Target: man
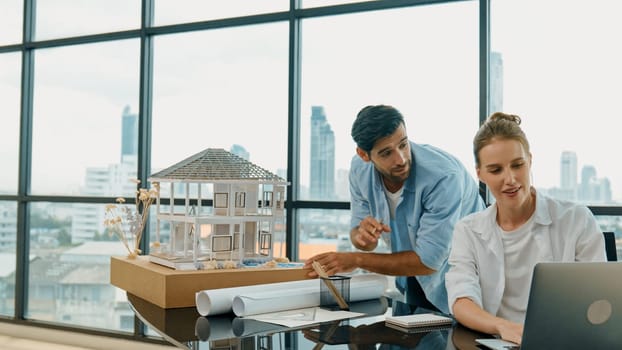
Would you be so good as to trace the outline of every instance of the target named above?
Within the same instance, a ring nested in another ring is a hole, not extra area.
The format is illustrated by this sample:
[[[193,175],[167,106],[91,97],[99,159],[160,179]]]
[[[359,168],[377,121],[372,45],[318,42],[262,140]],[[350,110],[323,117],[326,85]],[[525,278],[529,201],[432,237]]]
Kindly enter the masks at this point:
[[[450,251],[454,224],[461,218],[471,213],[484,209],[484,204],[478,192],[478,185],[459,160],[440,149],[427,145],[419,145],[409,141],[403,117],[398,110],[390,106],[378,105],[364,107],[358,114],[350,132],[357,145],[357,154],[352,161],[349,175],[352,213],[350,238],[355,247],[366,252],[333,252],[319,254],[307,260],[305,266],[310,266],[313,261],[318,261],[329,275],[361,268],[376,273],[396,276],[396,287],[403,293],[408,304],[449,313],[444,275],[448,268],[447,260]],[[391,254],[371,253],[377,246],[380,237],[391,247]],[[314,271],[309,276],[316,276]]]

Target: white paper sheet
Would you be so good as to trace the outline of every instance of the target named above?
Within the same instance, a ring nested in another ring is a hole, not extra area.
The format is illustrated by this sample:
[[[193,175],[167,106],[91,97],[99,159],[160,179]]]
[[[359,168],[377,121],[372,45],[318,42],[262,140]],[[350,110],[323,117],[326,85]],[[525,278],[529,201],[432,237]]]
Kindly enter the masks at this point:
[[[307,280],[257,285],[241,287],[206,290],[196,293],[196,306],[199,314],[203,316],[227,313],[233,311],[239,316],[280,311],[283,310],[319,306],[320,284],[320,279]],[[385,275],[371,274],[353,275],[350,281],[350,302],[373,299],[381,297],[386,289],[388,281]],[[234,300],[236,306],[234,311]]]
[[[314,308],[295,309],[262,314],[258,314],[244,317],[260,321],[272,323],[289,327],[298,327],[332,321],[346,319],[361,316],[364,314],[347,311],[331,311],[323,309],[319,307],[312,307]],[[299,316],[310,312],[313,311],[314,316],[311,320],[307,317],[299,317]]]
[[[304,309],[288,310],[267,314],[261,314],[231,319],[230,316],[222,316],[198,317],[195,324],[195,334],[200,341],[214,341],[239,337],[244,337],[259,334],[271,333],[302,326],[340,319],[350,318],[363,314],[368,315],[383,315],[389,306],[386,298],[382,297],[374,299],[349,303],[350,310],[346,312],[339,311],[331,312],[315,307]],[[310,313],[304,310],[313,310]]]
[[[236,337],[246,337],[251,335],[268,333],[282,331],[288,327],[276,324],[264,322],[249,318],[234,318],[231,323],[233,332]]]

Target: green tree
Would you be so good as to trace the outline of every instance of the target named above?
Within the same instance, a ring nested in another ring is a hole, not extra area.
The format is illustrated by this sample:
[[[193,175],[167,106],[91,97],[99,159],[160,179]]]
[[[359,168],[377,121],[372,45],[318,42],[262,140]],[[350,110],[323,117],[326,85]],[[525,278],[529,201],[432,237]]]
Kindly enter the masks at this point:
[[[57,239],[60,246],[67,246],[71,245],[71,240],[72,238],[67,229],[63,228],[59,231],[58,230]]]

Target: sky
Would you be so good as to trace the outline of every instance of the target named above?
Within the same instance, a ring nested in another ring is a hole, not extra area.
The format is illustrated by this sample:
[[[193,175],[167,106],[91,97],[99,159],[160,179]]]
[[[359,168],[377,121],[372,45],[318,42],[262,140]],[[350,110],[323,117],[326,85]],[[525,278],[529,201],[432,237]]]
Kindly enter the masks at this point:
[[[611,182],[615,198],[622,201],[622,166],[616,159],[615,150],[620,149],[621,113],[617,102],[622,94],[622,70],[619,64],[622,60],[622,49],[619,38],[622,28],[618,16],[622,9],[622,2],[607,0],[589,2],[552,0],[546,2],[531,0],[527,1],[493,1],[491,7],[493,15],[491,25],[491,49],[502,53],[504,62],[504,110],[519,115],[523,118],[523,127],[531,143],[534,160],[533,171],[535,184],[544,187],[559,186],[559,173],[561,152],[566,150],[575,151],[578,157],[579,173],[584,165],[595,165],[598,177],[608,177]]]
[[[415,8],[302,20],[301,137],[302,181],[308,184],[309,135],[311,106],[322,105],[336,136],[336,168],[347,168],[355,148],[348,132],[358,110],[369,104],[392,104],[406,116],[409,136],[418,143],[431,143],[457,155],[474,175],[471,141],[478,125],[478,2],[463,2]],[[585,2],[572,1],[492,0],[491,48],[503,55],[504,111],[520,115],[534,155],[534,184],[539,187],[559,187],[560,153],[568,149],[577,152],[579,166],[595,165],[599,177],[609,177],[615,198],[622,201],[622,167],[615,156],[622,124],[618,103],[622,90],[622,48],[618,43],[622,25],[616,18],[622,4],[612,0]],[[287,22],[156,37],[154,48],[153,167],[167,166],[209,147],[229,148],[234,142],[243,145],[251,153],[251,161],[274,172],[286,166],[287,70]],[[138,78],[139,40],[131,40],[41,50],[36,53],[33,188],[42,191],[72,192],[83,182],[85,167],[104,167],[119,160],[121,115],[125,106],[138,111]],[[43,39],[92,28],[110,30],[135,27],[140,1],[115,1],[84,8],[85,1],[41,2],[38,26]],[[0,109],[4,126],[0,131],[0,160],[16,167],[19,106],[18,101],[19,54],[1,54],[0,59]],[[187,13],[176,13],[173,1],[157,1],[156,23],[167,23],[176,18],[194,20],[211,9],[200,9],[201,1],[192,2]],[[21,22],[9,3],[3,2],[0,14],[0,31],[10,38],[11,28],[20,28]],[[16,172],[5,171],[0,177],[3,183],[16,183]],[[280,9],[281,1],[266,2],[270,9]],[[247,15],[258,9],[244,6]],[[221,8],[223,14],[232,13],[230,8]],[[240,9],[240,1],[229,4]],[[0,33],[0,46],[6,40]],[[80,20],[88,12],[88,21]]]

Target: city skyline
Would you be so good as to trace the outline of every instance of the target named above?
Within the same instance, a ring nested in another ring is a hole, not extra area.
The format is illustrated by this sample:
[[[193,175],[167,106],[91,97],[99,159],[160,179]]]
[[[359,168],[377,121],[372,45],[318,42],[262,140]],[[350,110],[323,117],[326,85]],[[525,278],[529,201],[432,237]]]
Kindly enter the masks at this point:
[[[192,1],[183,5],[171,0],[152,2],[123,1],[101,2],[89,7],[73,0],[58,2],[5,2],[0,13],[4,52],[0,55],[0,113],[4,121],[0,136],[0,194],[0,245],[12,255],[5,266],[16,271],[0,280],[5,295],[3,315],[48,323],[141,332],[122,292],[111,288],[107,274],[110,252],[102,248],[107,245],[121,247],[120,242],[84,242],[71,246],[72,229],[100,219],[88,217],[112,201],[100,194],[106,186],[117,195],[132,198],[137,186],[127,181],[141,165],[132,163],[133,146],[125,145],[121,129],[135,136],[133,117],[122,127],[122,115],[140,114],[145,168],[139,169],[146,177],[165,166],[205,148],[241,146],[253,160],[283,177],[290,173],[301,193],[287,208],[293,218],[290,243],[311,246],[315,239],[331,242],[306,257],[331,249],[351,249],[349,210],[320,208],[343,207],[349,199],[347,182],[350,159],[357,154],[349,131],[359,109],[372,104],[392,104],[405,116],[409,138],[415,142],[437,146],[456,156],[476,178],[471,142],[486,109],[520,115],[533,153],[532,183],[554,195],[622,202],[622,168],[615,155],[619,145],[622,46],[616,44],[621,32],[620,3],[609,1],[582,2],[525,0],[493,1],[486,7],[475,1],[442,2],[371,2],[327,0],[295,2],[226,2]],[[312,128],[309,113],[313,106],[322,106],[334,138],[334,192],[339,204],[311,200]],[[622,228],[621,204],[614,204],[597,213],[615,213],[596,216],[601,231],[616,231],[619,247]],[[16,255],[16,240],[32,258]],[[571,154],[562,163],[563,152],[575,152],[576,165]],[[75,232],[76,242],[91,234]],[[77,211],[77,205],[91,206],[90,211]],[[143,14],[153,14],[153,21],[144,20]],[[97,263],[85,261],[99,254]],[[336,5],[313,10],[315,6]]]
[[[311,133],[310,176],[309,195],[310,199],[322,199],[326,200],[335,199],[335,153],[336,149],[334,132],[333,131],[322,106],[311,106]]]
[[[80,190],[81,194],[91,196],[116,196],[122,193],[133,193],[136,185],[128,180],[136,176],[137,134],[137,114],[131,112],[130,108],[125,106],[120,117],[121,152],[118,163],[113,163],[106,166],[87,168],[83,185]],[[559,155],[559,184],[553,187],[543,187],[533,184],[553,197],[588,204],[616,204],[612,197],[610,181],[607,176],[598,176],[597,167],[584,163],[579,170],[579,158],[574,150],[566,150]],[[316,177],[315,188],[307,188],[301,185],[301,191],[309,191],[312,199],[349,201],[348,182],[348,169],[334,169],[334,143],[326,149],[321,141],[330,143],[333,135],[322,106],[315,106],[310,117],[315,118],[316,160],[321,170]],[[102,205],[77,203],[64,210],[71,220],[71,235],[73,243],[86,242],[93,239],[96,235],[104,232],[103,219],[104,212]],[[0,248],[11,249],[15,248],[16,206],[0,205]],[[230,148],[245,159],[250,160],[251,151],[246,149],[244,145],[234,144]],[[279,169],[276,173],[285,178],[285,169]],[[325,185],[331,181],[333,186],[330,192],[325,190],[331,187]],[[317,194],[331,194],[326,197],[321,197]]]
[[[477,41],[477,29],[471,21],[477,16],[477,6],[460,3],[449,6],[434,6],[356,14],[338,18],[321,17],[305,20],[302,73],[300,179],[303,186],[310,184],[307,112],[313,105],[322,105],[331,116],[331,125],[335,135],[335,169],[347,167],[355,149],[348,132],[356,111],[367,104],[388,103],[397,106],[408,119],[409,132],[415,142],[437,145],[458,156],[474,175],[470,142],[477,128],[477,45],[471,50],[466,48]],[[268,35],[248,28],[224,29],[212,33],[183,33],[155,37],[155,47],[152,165],[156,167],[207,146],[227,147],[233,143],[245,144],[259,161],[270,169],[286,168],[287,133],[274,132],[272,126],[286,123],[287,48],[279,38],[286,38],[286,26],[271,23],[260,26]],[[492,111],[499,96],[504,97],[500,108],[520,115],[534,151],[534,181],[544,187],[557,186],[558,173],[551,168],[556,167],[561,150],[572,147],[611,180],[612,196],[618,201],[622,200],[621,168],[601,149],[615,149],[617,127],[601,128],[617,120],[606,101],[615,101],[619,71],[612,65],[620,56],[619,49],[582,40],[585,36],[606,37],[610,31],[598,26],[590,27],[588,35],[568,26],[568,37],[578,36],[580,43],[595,46],[603,53],[598,65],[590,65],[589,85],[563,84],[564,78],[595,58],[582,52],[575,56],[576,43],[558,42],[551,52],[550,41],[539,35],[542,23],[519,32],[508,31],[514,21],[514,12],[523,13],[523,8],[508,3],[496,5],[492,22],[490,101]],[[84,168],[99,160],[104,165],[118,157],[118,146],[112,136],[109,111],[130,104],[135,111],[138,104],[138,73],[139,40],[111,42],[37,50],[34,109],[32,195],[75,195],[84,176]],[[8,53],[1,64],[8,69],[0,73],[0,92],[10,100],[19,101],[19,53]],[[3,105],[7,117],[4,163],[17,170],[17,151],[9,152],[19,141],[19,105]],[[369,38],[388,37],[386,44],[396,53],[391,59],[367,50]],[[418,34],[425,28],[434,33],[431,40],[417,36],[409,46],[389,34],[407,29]],[[16,193],[18,175],[16,170],[2,174],[3,193]],[[212,115],[244,128],[228,132],[209,119]],[[386,68],[362,81],[360,71],[380,65]],[[383,23],[383,31],[375,32],[365,26],[370,17]],[[442,49],[428,51],[432,41],[447,43]],[[210,55],[207,45],[220,48],[217,55]],[[532,57],[526,52],[547,52],[545,56]],[[175,65],[181,58],[188,61],[183,68]],[[70,134],[58,125],[72,125]],[[503,67],[503,75],[495,74],[495,67]],[[191,45],[198,40],[205,42],[204,46]],[[451,29],[442,25],[446,20],[452,23]],[[234,103],[241,95],[245,103]],[[72,67],[67,72],[57,67]]]
[[[610,182],[607,177],[598,177],[596,168],[592,165],[586,164],[582,166],[580,181],[579,178],[578,157],[575,151],[566,150],[562,152],[560,156],[560,177],[559,186],[547,189],[548,194],[557,198],[588,204],[596,203],[601,204],[613,204]]]

